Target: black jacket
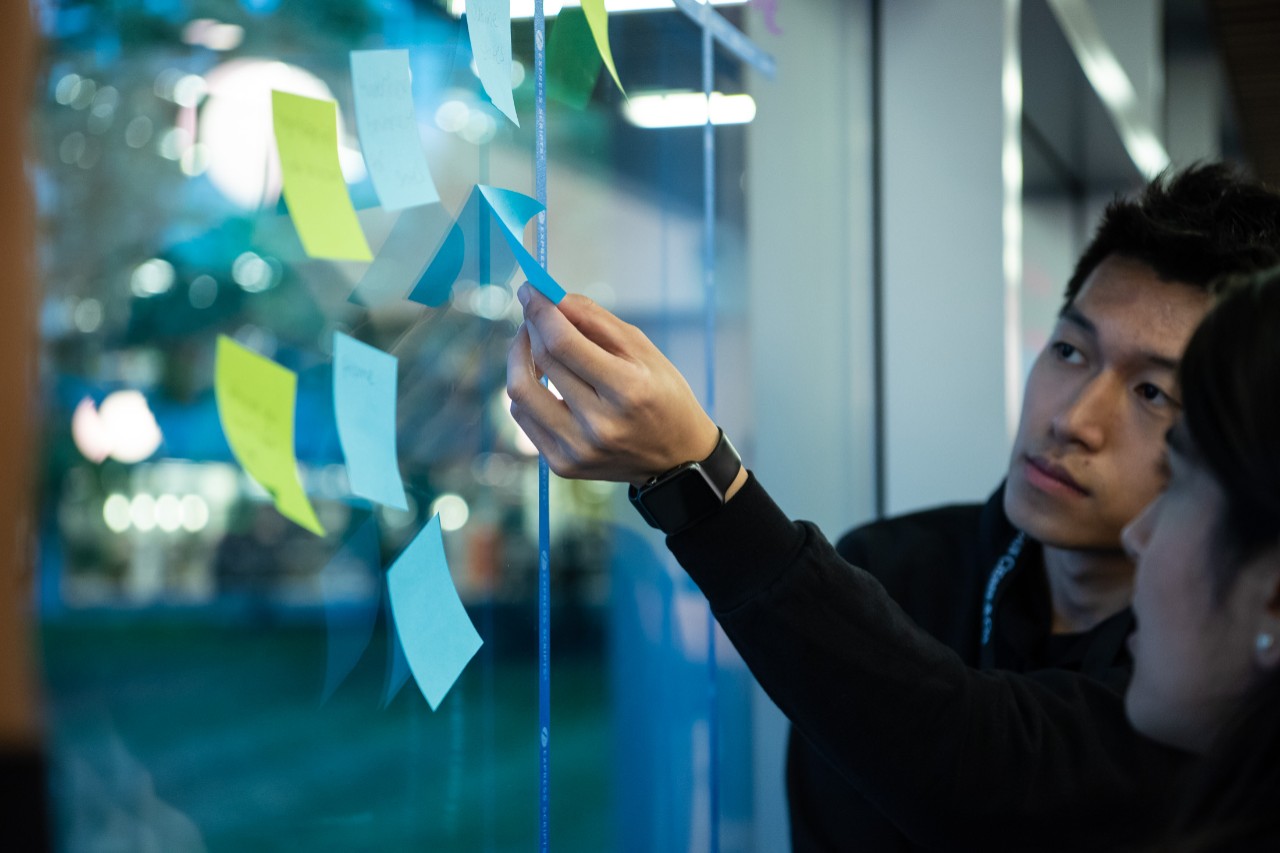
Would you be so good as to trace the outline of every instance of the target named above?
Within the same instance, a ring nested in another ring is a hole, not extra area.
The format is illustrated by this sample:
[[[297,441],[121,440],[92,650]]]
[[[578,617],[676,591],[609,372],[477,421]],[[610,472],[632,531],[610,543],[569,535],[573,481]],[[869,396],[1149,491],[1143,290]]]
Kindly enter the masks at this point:
[[[1019,536],[1003,512],[1003,486],[986,503],[939,508],[873,523],[846,534],[836,546],[840,556],[874,576],[917,625],[952,649],[969,666],[1024,672],[1055,667],[1084,673],[1122,694],[1132,665],[1124,641],[1133,626],[1128,609],[1083,634],[1051,637],[1051,602],[1042,567],[1040,544]],[[904,851],[921,849],[883,817],[804,737],[793,732],[788,746],[787,785],[794,853],[847,850]],[[983,612],[986,593],[994,573],[1002,580],[993,591],[990,614]],[[990,620],[989,643],[981,644],[986,618]],[[1004,571],[996,568],[1009,555]]]
[[[974,668],[979,646],[987,551],[971,526],[993,524],[976,508],[944,510],[941,524],[924,524],[924,514],[896,520],[896,537],[876,525],[849,542],[850,555],[860,558],[909,540],[923,567],[937,566],[932,590],[908,570],[886,578],[894,596],[875,577],[845,561],[813,525],[789,521],[752,476],[740,493],[713,517],[668,540],[670,549],[709,599],[715,615],[764,689],[843,780],[919,845],[934,850],[1098,850],[1120,847],[1147,836],[1164,820],[1158,808],[1183,760],[1179,754],[1139,737],[1128,726],[1118,690],[1124,679],[1123,667],[1101,679],[1061,668],[1024,673]],[[991,636],[996,665],[1020,654],[1019,632],[1036,628],[1004,615],[1006,597],[1025,595],[1034,573],[1008,572],[999,592]],[[893,596],[957,637],[970,636],[957,651],[919,628]],[[961,571],[949,572],[958,556],[977,573],[966,580]],[[837,837],[834,849],[858,849],[854,840]]]

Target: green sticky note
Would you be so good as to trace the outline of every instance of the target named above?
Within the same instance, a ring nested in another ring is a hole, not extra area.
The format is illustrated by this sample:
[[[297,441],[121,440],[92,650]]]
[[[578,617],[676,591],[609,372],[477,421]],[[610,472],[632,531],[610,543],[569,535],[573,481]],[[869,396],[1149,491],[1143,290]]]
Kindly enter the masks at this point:
[[[307,255],[314,258],[341,260],[371,261],[372,255],[349,197],[339,163],[336,103],[272,90],[273,121],[283,180],[283,190],[290,214]]]
[[[595,41],[600,56],[619,89],[625,95],[625,91],[619,79],[611,52],[608,34],[608,17],[603,0],[582,0],[581,6]]]
[[[582,8],[564,6],[556,18],[549,37],[546,54],[547,74],[547,96],[577,110],[585,109],[594,89],[601,65],[600,55],[595,46],[593,35]]]
[[[272,497],[280,513],[314,534],[324,535],[325,531],[303,489],[298,475],[294,444],[296,374],[225,336],[218,336],[215,369],[215,394],[220,421],[229,445],[238,462]]]

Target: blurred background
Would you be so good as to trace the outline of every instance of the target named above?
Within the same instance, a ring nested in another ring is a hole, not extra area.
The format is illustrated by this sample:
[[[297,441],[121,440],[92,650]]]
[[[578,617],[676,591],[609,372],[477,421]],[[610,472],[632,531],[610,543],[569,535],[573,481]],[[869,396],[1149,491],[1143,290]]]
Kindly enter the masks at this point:
[[[36,598],[60,850],[528,850],[537,843],[537,459],[506,411],[505,353],[520,316],[510,280],[462,281],[438,309],[398,300],[368,308],[347,300],[367,265],[308,260],[282,204],[271,130],[271,88],[338,101],[342,172],[375,252],[396,221],[379,207],[355,135],[348,51],[409,48],[420,136],[446,209],[456,211],[477,181],[533,194],[532,4],[513,0],[513,85],[520,129],[491,107],[475,74],[460,3],[422,0],[40,0],[33,5],[44,40],[32,110],[32,182],[38,208],[42,419]],[[835,535],[880,514],[985,497],[1002,479],[1026,368],[1047,337],[1066,280],[1103,204],[1168,167],[1226,157],[1266,177],[1280,169],[1280,131],[1270,101],[1279,75],[1272,4],[1239,0],[782,0],[716,7],[778,61],[777,79],[765,79],[723,49],[715,53],[716,231],[716,417],[783,508]],[[786,850],[782,719],[724,640],[717,643],[717,716],[709,718],[705,603],[616,486],[552,481],[552,846],[562,850],[706,850],[716,820],[722,850]],[[609,3],[612,52],[629,99],[603,74],[583,105],[553,90],[548,117],[550,272],[645,330],[705,395],[701,30],[667,1]],[[329,535],[317,538],[283,518],[231,457],[213,401],[213,353],[222,333],[298,372],[296,447],[302,478]],[[409,683],[388,637],[381,571],[437,512],[456,586],[485,644],[435,713]],[[341,330],[399,357],[398,456],[410,503],[406,513],[351,496],[333,416],[331,342]],[[718,811],[713,812],[711,744],[718,741]]]

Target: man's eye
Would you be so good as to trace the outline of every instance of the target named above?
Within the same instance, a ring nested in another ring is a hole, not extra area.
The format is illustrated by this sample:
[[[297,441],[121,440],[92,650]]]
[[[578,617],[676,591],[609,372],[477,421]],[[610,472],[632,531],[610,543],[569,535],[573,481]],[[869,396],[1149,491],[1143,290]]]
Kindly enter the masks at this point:
[[[1171,397],[1159,387],[1151,383],[1142,383],[1137,386],[1137,393],[1146,401],[1160,405],[1169,405],[1173,403]]]
[[[1082,353],[1073,345],[1064,341],[1059,341],[1051,344],[1051,348],[1059,359],[1070,363],[1080,363],[1083,358]]]

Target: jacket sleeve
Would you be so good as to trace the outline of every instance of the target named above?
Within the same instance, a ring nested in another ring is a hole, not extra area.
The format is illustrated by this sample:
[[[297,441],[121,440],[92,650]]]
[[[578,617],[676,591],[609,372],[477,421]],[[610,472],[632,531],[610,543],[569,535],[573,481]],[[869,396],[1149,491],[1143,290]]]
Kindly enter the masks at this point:
[[[789,520],[752,476],[738,495],[713,517],[668,540],[670,549],[707,597],[717,618],[767,694],[838,770],[916,843],[950,849],[1066,849],[1124,843],[1151,830],[1162,791],[1159,780],[1171,778],[1179,756],[1137,735],[1127,726],[1120,697],[1103,685],[1073,673],[1055,670],[1023,675],[969,669],[956,654],[915,626],[871,575],[846,563],[813,525]]]

